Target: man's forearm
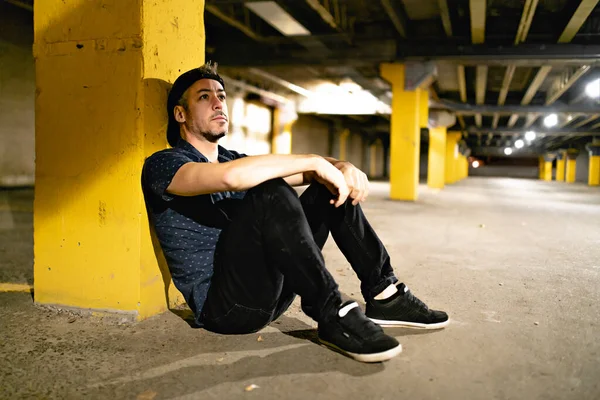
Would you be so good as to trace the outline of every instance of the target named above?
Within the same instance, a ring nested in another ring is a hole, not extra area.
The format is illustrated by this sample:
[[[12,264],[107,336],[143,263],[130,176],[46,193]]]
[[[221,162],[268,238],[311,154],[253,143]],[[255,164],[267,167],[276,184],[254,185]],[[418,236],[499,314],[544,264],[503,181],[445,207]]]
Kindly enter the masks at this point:
[[[246,190],[268,180],[276,178],[284,178],[293,186],[297,186],[312,181],[312,172],[317,168],[319,160],[323,158],[315,155],[262,155],[246,157],[227,163],[229,168],[226,179],[231,190]]]

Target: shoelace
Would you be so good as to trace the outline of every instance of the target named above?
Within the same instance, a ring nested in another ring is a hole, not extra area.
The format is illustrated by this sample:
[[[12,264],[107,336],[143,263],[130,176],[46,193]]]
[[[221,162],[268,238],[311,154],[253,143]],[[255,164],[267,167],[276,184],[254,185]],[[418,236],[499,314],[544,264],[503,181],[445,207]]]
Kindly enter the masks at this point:
[[[411,291],[407,291],[404,295],[405,299],[409,302],[414,304],[423,309],[427,312],[429,310],[427,305],[411,293]]]

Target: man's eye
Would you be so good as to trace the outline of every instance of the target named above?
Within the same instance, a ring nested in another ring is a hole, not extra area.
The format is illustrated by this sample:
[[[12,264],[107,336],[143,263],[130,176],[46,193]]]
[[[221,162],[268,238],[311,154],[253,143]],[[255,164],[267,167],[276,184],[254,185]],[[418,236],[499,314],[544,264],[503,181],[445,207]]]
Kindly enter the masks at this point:
[[[226,96],[224,95],[220,95],[219,98],[222,102],[223,101],[226,99]]]
[[[200,99],[204,99],[204,100],[209,98],[208,94],[204,94],[200,96]]]

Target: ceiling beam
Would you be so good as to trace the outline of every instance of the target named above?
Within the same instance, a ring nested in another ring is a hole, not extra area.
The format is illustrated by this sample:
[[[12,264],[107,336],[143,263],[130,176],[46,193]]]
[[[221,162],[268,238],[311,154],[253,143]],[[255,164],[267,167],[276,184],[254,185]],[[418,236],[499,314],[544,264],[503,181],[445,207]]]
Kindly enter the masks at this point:
[[[600,114],[593,114],[587,118],[573,125],[574,128],[578,128],[583,126],[595,120],[599,117],[600,117]]]
[[[520,105],[528,105],[531,101],[542,84],[548,74],[552,68],[551,66],[542,66],[538,71],[523,97]],[[509,120],[508,126],[512,128],[518,119],[518,116],[512,115]]]
[[[516,65],[509,65],[506,69],[501,89],[499,95],[498,101],[498,105],[504,105],[510,86],[512,80],[516,69]],[[493,129],[497,127],[499,120],[499,114],[494,114],[492,125]]]
[[[523,10],[517,33],[515,38],[514,45],[517,45],[525,42],[538,4],[538,0],[526,0]]]
[[[458,65],[457,68],[457,74],[459,89],[460,94],[460,98],[463,103],[467,101],[466,83],[465,76],[465,67],[462,65]]]
[[[352,49],[334,49],[327,58],[313,51],[293,51],[279,56],[264,50],[233,45],[217,48],[218,61],[229,66],[295,65],[299,66],[310,65],[371,65],[375,63],[400,61],[446,61],[459,63],[463,65],[498,65],[539,66],[558,64],[563,65],[600,65],[600,45],[552,44],[522,44],[518,46],[464,45],[426,45],[410,42],[398,42],[394,40],[361,41],[355,40],[356,46]]]
[[[406,38],[407,36],[407,22],[405,18],[396,10],[391,0],[381,0],[382,5],[397,31],[401,37]]]
[[[501,106],[497,105],[480,105],[466,104],[448,100],[440,99],[440,102],[432,102],[430,107],[433,109],[444,109],[455,112],[458,115],[474,115],[478,113],[486,115],[491,115],[495,113],[502,115],[508,115],[512,114],[523,115],[529,113],[534,113],[544,115],[555,113],[558,114],[572,114],[576,113],[585,114],[594,114],[598,113],[598,106],[594,104],[556,104],[551,106],[541,105],[505,105]]]
[[[551,88],[547,93],[547,96],[545,104],[549,105],[553,103],[557,100],[580,78],[588,72],[592,68],[588,65],[584,65],[577,68],[569,68],[566,70],[556,79]]]
[[[255,32],[249,27],[243,23],[236,19],[226,14],[220,10],[217,6],[209,4],[205,4],[205,10],[209,12],[229,25],[237,29],[249,37],[256,41],[260,42],[264,40],[264,37]]]
[[[476,44],[480,44],[484,43],[485,39],[486,8],[487,1],[483,0],[469,0],[470,15],[471,35],[471,39],[472,43]]]
[[[472,127],[467,130],[468,134],[476,135],[482,133],[492,133],[504,135],[522,135],[526,133],[528,129],[522,128],[501,128],[492,130],[489,128],[476,128]],[[576,134],[582,136],[594,136],[599,134],[600,132],[596,132],[589,130],[564,130],[560,131],[544,131],[543,135],[547,137],[562,136]]]
[[[451,37],[453,35],[452,32],[452,27],[450,15],[447,0],[438,0],[438,4],[442,21],[443,26],[447,37]]]
[[[580,4],[565,28],[558,40],[558,43],[567,43],[571,41],[585,22],[600,0],[581,0]]]
[[[481,65],[477,66],[476,73],[476,104],[481,105],[485,103],[485,95],[487,88],[487,83],[488,67]],[[481,114],[476,114],[475,118],[477,127],[481,127],[482,122],[482,118]]]

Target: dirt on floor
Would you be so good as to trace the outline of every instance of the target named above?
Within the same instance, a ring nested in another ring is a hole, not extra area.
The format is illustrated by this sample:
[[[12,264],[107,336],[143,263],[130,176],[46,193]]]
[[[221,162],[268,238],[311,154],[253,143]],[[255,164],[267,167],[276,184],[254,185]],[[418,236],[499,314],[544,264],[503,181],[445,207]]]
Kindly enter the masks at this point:
[[[364,205],[365,213],[387,247],[398,276],[420,298],[434,308],[446,310],[452,319],[450,327],[439,331],[385,329],[403,344],[403,353],[386,363],[361,364],[316,344],[315,324],[300,311],[298,300],[282,318],[256,334],[224,336],[189,327],[186,311],[171,311],[134,324],[112,318],[83,317],[71,312],[34,306],[30,293],[0,293],[0,399],[40,398],[45,399],[253,399],[399,399],[600,399],[600,189],[578,184],[495,178],[471,178],[436,192],[421,186],[419,200],[413,203],[388,201],[389,185],[374,182],[370,198]],[[31,191],[0,191],[0,282],[26,283],[32,281]],[[324,250],[325,259],[345,296],[361,300],[358,279],[331,239]]]

